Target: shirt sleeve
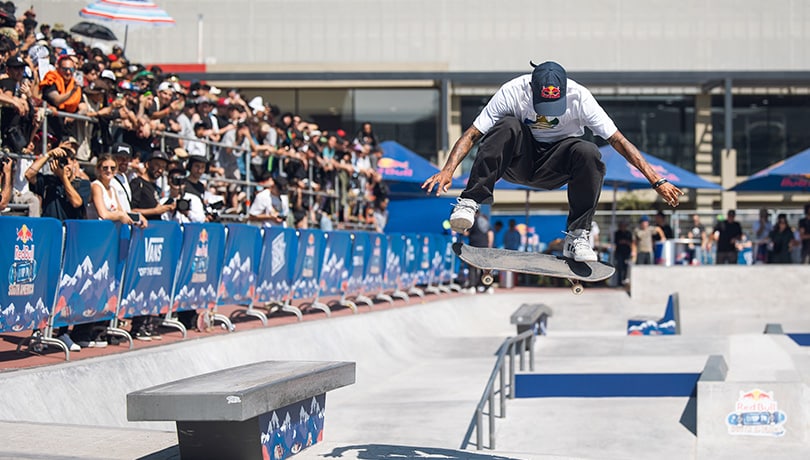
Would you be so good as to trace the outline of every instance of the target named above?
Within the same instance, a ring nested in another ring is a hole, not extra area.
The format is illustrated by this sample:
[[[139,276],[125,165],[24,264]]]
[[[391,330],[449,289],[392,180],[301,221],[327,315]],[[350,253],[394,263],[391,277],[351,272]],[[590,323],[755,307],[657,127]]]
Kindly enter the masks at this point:
[[[618,131],[618,129],[615,124],[602,107],[598,103],[589,90],[582,88],[581,111],[581,115],[585,125],[593,131],[593,133],[606,140]]]
[[[474,127],[484,135],[499,121],[506,116],[514,115],[515,111],[510,103],[510,99],[504,85],[493,96],[473,123]]]

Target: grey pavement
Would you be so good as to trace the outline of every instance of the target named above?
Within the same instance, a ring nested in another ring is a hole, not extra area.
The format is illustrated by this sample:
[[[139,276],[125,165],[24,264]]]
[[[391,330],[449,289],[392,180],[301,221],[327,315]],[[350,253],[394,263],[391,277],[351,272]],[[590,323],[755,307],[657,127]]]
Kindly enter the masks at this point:
[[[746,330],[759,318],[745,318],[743,330],[735,331],[731,322],[719,333],[692,333],[677,337],[628,337],[624,335],[626,319],[638,313],[663,312],[664,300],[651,307],[619,290],[589,289],[581,296],[573,296],[567,288],[511,291],[500,290],[494,295],[428,296],[425,302],[388,310],[239,332],[54,366],[0,373],[0,458],[176,459],[174,424],[163,422],[126,422],[125,394],[185,377],[257,361],[282,359],[352,361],[357,362],[357,384],[327,393],[324,441],[295,458],[383,459],[394,458],[507,459],[752,458],[745,453],[779,452],[767,458],[807,458],[807,419],[802,410],[787,406],[792,439],[738,439],[725,434],[721,415],[714,418],[713,442],[701,443],[695,436],[695,403],[688,398],[558,398],[509,400],[506,418],[496,420],[496,451],[458,450],[495,360],[495,352],[502,341],[516,332],[508,317],[523,303],[545,303],[553,309],[548,335],[536,342],[536,372],[700,372],[708,355],[724,355],[730,367],[728,381],[743,386],[770,385],[800,408],[808,405],[807,374],[810,353],[786,343],[786,336],[769,337]],[[779,315],[786,331],[806,318],[806,307],[783,302]],[[717,413],[723,415],[733,409],[736,387],[718,401]],[[685,305],[681,296],[682,309],[697,312],[711,306]]]

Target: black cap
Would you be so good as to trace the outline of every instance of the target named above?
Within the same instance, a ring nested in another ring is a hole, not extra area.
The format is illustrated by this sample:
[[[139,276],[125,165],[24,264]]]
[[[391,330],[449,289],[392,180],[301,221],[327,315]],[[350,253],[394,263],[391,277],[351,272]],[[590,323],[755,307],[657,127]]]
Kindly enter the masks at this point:
[[[10,68],[23,68],[27,66],[27,65],[23,59],[19,56],[14,56],[10,58],[6,61],[6,66]]]
[[[149,156],[146,161],[150,161],[156,159],[161,159],[167,162],[168,164],[169,160],[169,159],[168,155],[164,152],[159,150],[154,150]]]
[[[193,162],[197,162],[208,163],[208,160],[206,156],[198,155],[189,155],[187,159],[187,165],[190,166]]]
[[[126,156],[133,157],[133,151],[130,145],[125,143],[117,143],[112,146],[111,155],[116,156]]]
[[[548,61],[537,65],[531,64],[534,68],[532,75],[531,85],[533,96],[533,102],[535,111],[538,115],[555,116],[560,116],[564,114],[566,110],[567,77],[565,69],[557,63],[552,61]]]

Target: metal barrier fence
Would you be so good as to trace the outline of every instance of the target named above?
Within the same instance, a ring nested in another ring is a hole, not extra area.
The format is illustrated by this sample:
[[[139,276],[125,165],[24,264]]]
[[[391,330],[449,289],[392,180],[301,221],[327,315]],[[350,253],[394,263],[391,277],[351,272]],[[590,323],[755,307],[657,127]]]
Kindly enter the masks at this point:
[[[263,188],[262,184],[253,180],[251,176],[250,162],[251,148],[211,141],[206,139],[193,138],[163,131],[152,133],[160,138],[160,150],[166,152],[166,138],[201,143],[206,146],[206,156],[209,160],[213,158],[211,148],[222,148],[242,152],[242,160],[245,166],[245,180],[220,177],[209,178],[214,183],[219,182],[244,186],[248,205],[252,199],[254,190]],[[316,190],[313,186],[314,181],[312,168],[308,168],[308,176],[307,187],[300,191],[308,198],[308,209],[312,209],[318,199],[333,200],[335,212],[329,214],[334,226],[338,225],[347,208],[362,207],[369,204],[363,195],[354,196],[348,193],[344,201],[340,194],[343,178],[336,176],[335,190],[327,192]],[[48,107],[47,103],[43,102],[44,114],[63,118],[67,118],[97,124],[99,120],[84,115],[53,110]],[[48,150],[47,134],[48,130],[48,116],[44,116],[41,128],[41,153],[46,154]],[[343,228],[373,230],[373,226],[359,222],[352,222],[344,218]],[[223,214],[222,218],[229,221],[246,221],[246,215],[238,214]],[[36,158],[31,155],[18,154],[17,157]],[[85,166],[89,166],[90,162],[81,162]]]

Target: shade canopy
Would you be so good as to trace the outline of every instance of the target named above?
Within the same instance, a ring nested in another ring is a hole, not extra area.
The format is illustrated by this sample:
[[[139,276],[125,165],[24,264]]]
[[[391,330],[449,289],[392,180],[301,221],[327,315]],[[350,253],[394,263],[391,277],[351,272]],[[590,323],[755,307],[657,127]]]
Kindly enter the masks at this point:
[[[810,148],[774,164],[754,174],[729,190],[734,191],[753,191],[760,192],[764,191],[781,192],[805,192],[810,190]]]
[[[385,141],[380,144],[384,156],[378,161],[377,170],[391,189],[392,194],[403,193],[425,195],[420,186],[431,176],[437,173],[440,169],[418,154],[394,141]],[[453,188],[463,188],[464,184],[455,178],[452,185]]]
[[[650,187],[650,183],[639,170],[633,166],[618,152],[611,146],[607,145],[599,148],[602,155],[602,160],[606,166],[606,175],[604,181],[606,187],[630,189],[641,189]],[[659,175],[680,188],[723,189],[720,185],[708,181],[695,174],[644,152],[640,152],[644,158]]]
[[[109,41],[113,41],[117,40],[116,35],[108,28],[102,25],[86,21],[81,21],[69,29],[71,33],[90,38]]]

